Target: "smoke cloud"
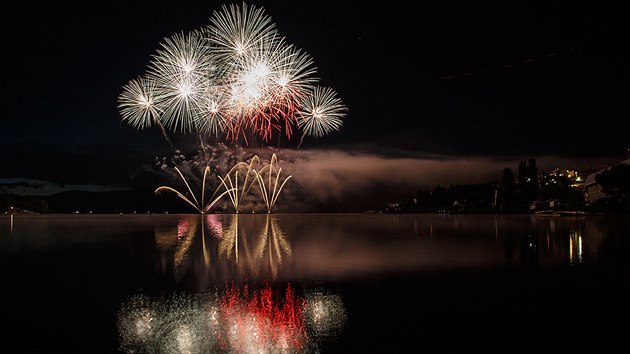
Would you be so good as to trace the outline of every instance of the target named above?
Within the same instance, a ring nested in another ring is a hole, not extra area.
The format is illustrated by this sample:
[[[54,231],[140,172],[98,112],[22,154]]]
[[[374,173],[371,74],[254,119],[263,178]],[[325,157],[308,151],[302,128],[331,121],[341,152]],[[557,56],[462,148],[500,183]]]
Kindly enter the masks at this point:
[[[220,145],[187,159],[180,153],[169,160],[183,171],[188,171],[191,180],[199,181],[206,166],[210,166],[218,173],[225,173],[235,164],[241,161],[249,162],[256,155],[263,165],[269,163],[273,154],[278,158],[277,167],[282,169],[280,183],[287,177],[291,176],[278,199],[275,211],[280,212],[359,212],[381,208],[405,194],[442,186],[488,183],[501,180],[503,168],[508,167],[517,173],[519,162],[530,158],[460,157],[401,153],[393,154],[336,150],[307,150],[260,148],[230,148]],[[578,169],[582,172],[600,169],[609,160],[599,158],[575,159],[552,156],[543,156],[535,159],[540,172],[550,171],[556,168]],[[173,171],[166,165],[167,158],[157,159],[157,167],[162,171]],[[174,179],[181,178],[174,175]]]

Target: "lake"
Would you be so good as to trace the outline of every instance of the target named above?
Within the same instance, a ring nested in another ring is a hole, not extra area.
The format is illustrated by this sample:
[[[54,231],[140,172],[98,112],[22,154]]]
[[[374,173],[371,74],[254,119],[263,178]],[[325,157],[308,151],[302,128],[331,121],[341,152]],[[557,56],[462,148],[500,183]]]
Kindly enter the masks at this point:
[[[1,352],[162,353],[224,352],[291,353],[405,352],[424,353],[478,350],[493,352],[560,351],[564,352],[611,351],[624,344],[629,307],[630,221],[629,216],[579,216],[415,214],[345,214],[71,215],[0,215],[0,265],[2,280],[3,329],[0,333]]]

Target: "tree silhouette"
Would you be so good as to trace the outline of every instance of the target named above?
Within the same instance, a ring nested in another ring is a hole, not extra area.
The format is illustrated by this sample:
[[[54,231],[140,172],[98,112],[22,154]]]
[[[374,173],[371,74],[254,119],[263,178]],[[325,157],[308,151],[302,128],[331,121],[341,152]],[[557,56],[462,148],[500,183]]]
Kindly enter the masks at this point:
[[[536,160],[532,158],[528,162],[526,170],[527,180],[527,186],[526,190],[527,202],[530,203],[537,199],[539,191],[538,180],[538,169],[536,165]]]
[[[518,167],[518,192],[519,202],[526,203],[527,201],[527,197],[528,189],[527,184],[528,174],[527,165],[525,161],[520,161]]]
[[[606,200],[604,202],[608,204],[608,206],[616,211],[626,212],[630,211],[630,165],[620,164],[611,167],[607,169],[595,176],[596,182],[601,185],[604,192],[607,196]]]
[[[508,210],[512,209],[513,205],[515,190],[515,178],[511,168],[506,167],[503,171],[502,182],[503,189],[502,192],[502,201],[504,210]]]

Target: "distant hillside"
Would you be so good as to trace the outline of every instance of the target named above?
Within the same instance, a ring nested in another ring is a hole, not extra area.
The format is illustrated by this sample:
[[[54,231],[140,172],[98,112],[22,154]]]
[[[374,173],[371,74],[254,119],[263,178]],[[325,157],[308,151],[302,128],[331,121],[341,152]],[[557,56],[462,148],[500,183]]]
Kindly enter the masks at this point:
[[[46,196],[21,196],[9,194],[0,194],[0,212],[6,212],[12,207],[38,213],[90,213],[162,213],[166,212],[173,213],[186,213],[197,212],[193,208],[174,195],[169,193],[158,195],[151,192],[125,191],[97,192],[75,191],[68,191]]]

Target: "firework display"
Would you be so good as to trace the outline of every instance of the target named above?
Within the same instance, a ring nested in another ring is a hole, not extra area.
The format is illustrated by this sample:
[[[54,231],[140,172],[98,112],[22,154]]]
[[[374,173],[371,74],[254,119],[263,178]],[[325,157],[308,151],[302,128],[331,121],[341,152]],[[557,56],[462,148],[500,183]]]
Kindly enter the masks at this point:
[[[212,138],[233,141],[241,138],[247,143],[251,137],[261,137],[266,143],[276,134],[284,134],[289,139],[300,130],[301,136],[317,138],[339,130],[347,113],[347,108],[332,88],[318,86],[317,68],[309,54],[291,44],[287,43],[263,8],[244,4],[240,5],[223,5],[220,11],[214,12],[207,26],[189,33],[178,33],[166,39],[152,57],[143,76],[133,79],[123,87],[118,99],[118,106],[121,119],[136,129],[158,126],[168,140],[167,131],[178,133],[198,132]]]
[[[273,154],[269,163],[261,167],[259,158],[256,154],[251,158],[249,163],[243,162],[239,162],[228,171],[224,177],[216,175],[220,182],[209,201],[205,202],[205,195],[206,181],[208,176],[211,172],[211,168],[208,166],[204,169],[201,196],[201,203],[195,195],[186,179],[178,167],[174,168],[185,184],[192,200],[183,193],[169,186],[160,186],[155,191],[156,194],[166,191],[173,192],[180,198],[192,206],[199,212],[203,214],[208,212],[220,201],[223,196],[228,196],[234,208],[234,213],[239,213],[241,204],[249,193],[254,184],[257,183],[262,201],[264,202],[267,213],[271,213],[282,190],[285,185],[292,177],[292,175],[288,175],[281,180],[282,168],[277,167],[278,161],[277,156]]]

